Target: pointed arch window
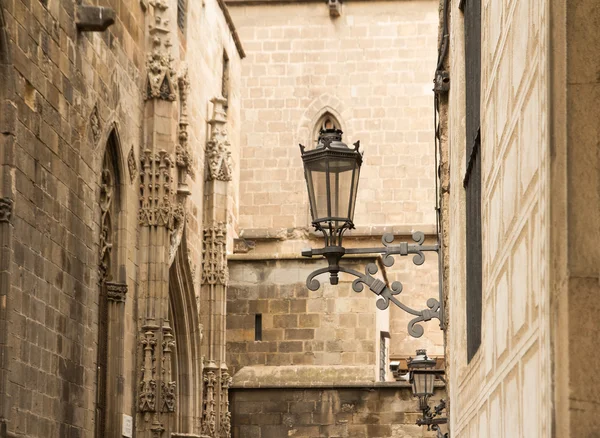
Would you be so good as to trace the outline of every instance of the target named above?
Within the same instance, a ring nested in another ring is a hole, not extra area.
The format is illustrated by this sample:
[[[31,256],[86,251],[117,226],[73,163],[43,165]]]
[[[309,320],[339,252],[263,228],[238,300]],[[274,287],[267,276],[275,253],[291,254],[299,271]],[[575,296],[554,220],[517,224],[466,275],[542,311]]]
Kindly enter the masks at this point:
[[[96,436],[103,437],[107,434],[108,416],[109,361],[109,290],[114,283],[116,268],[118,209],[120,198],[118,171],[116,165],[116,139],[114,131],[109,138],[104,156],[101,174],[100,193],[100,208],[101,212],[100,223],[99,266],[99,303],[98,326],[97,375]]]
[[[317,146],[320,131],[326,129],[341,129],[341,124],[335,116],[329,112],[325,112],[318,120],[314,127],[311,138],[311,149]]]
[[[124,337],[124,307],[127,285],[118,281],[126,279],[125,268],[119,264],[119,219],[121,203],[120,176],[118,163],[119,151],[117,135],[113,130],[110,136],[107,145],[100,177],[100,198],[99,275],[98,341],[97,358],[96,437],[115,436],[120,431],[123,411],[123,400],[118,388],[123,373]]]

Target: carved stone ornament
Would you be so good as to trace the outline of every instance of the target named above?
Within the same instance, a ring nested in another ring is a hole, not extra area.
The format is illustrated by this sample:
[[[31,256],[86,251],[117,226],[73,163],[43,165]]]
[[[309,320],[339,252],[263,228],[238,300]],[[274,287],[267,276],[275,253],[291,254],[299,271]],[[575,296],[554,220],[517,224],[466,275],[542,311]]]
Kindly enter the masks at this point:
[[[168,5],[166,0],[153,0],[148,3],[152,6],[154,22],[150,27],[149,31],[152,47],[151,53],[147,55],[146,63],[147,75],[147,79],[145,99],[159,99],[173,101],[176,99],[176,91],[177,87],[176,78],[176,73],[172,67],[173,61],[173,57],[170,52],[170,48],[172,44],[169,37],[169,21],[167,18],[166,12]]]
[[[176,383],[173,379],[172,366],[172,360],[173,350],[175,347],[175,343],[172,331],[169,327],[163,328],[164,332],[162,346],[163,350],[162,359],[162,369],[161,392],[162,403],[161,412],[169,413],[170,412],[175,412],[176,388]]]
[[[162,150],[155,155],[149,149],[145,150],[140,159],[141,163],[140,174],[140,209],[138,214],[139,224],[143,226],[163,226],[170,230],[174,229],[178,221],[182,220],[182,215],[183,207],[179,204],[175,204],[174,199],[174,192],[172,186],[171,170],[174,166],[172,158],[166,151]]]
[[[176,254],[182,240],[185,223],[186,216],[184,207],[182,203],[178,203],[175,207],[173,211],[173,228],[171,232],[170,240],[169,255],[169,266],[173,263]]]
[[[95,105],[90,115],[90,127],[92,138],[93,144],[96,145],[100,139],[101,133],[102,128],[97,105]]]
[[[127,284],[107,282],[106,285],[107,289],[107,300],[115,302],[126,302],[126,296],[128,289]]]
[[[114,193],[114,177],[110,169],[109,163],[105,158],[104,163],[104,167],[102,171],[100,202],[101,214],[100,227],[99,258],[100,262],[99,267],[100,281],[110,280],[112,276],[110,271],[111,267],[111,260],[113,243],[112,239],[113,235],[112,217],[111,213]]]
[[[143,364],[141,370],[141,376],[139,398],[139,408],[140,412],[154,412],[156,409],[156,389],[155,348],[157,343],[154,332],[148,329],[141,337],[141,342],[143,357]]]
[[[207,142],[206,153],[206,164],[207,162],[206,180],[231,181],[233,164],[230,150],[231,146],[228,137],[226,123],[226,114],[223,107],[227,102],[224,98],[220,97],[210,100],[213,104],[214,112],[213,118],[209,123],[211,126],[211,139]]]
[[[220,438],[231,438],[231,413],[229,407],[229,389],[233,380],[227,371],[221,373],[221,387],[220,426]]]
[[[133,183],[137,175],[138,170],[137,169],[136,159],[135,156],[134,147],[132,146],[128,154],[127,162],[128,166],[129,174],[130,178],[130,182]]]
[[[13,201],[9,198],[0,198],[0,223],[2,222],[6,222],[6,223],[10,222],[11,217],[13,208]]]
[[[193,180],[195,176],[194,169],[194,158],[188,143],[188,115],[187,102],[189,93],[190,83],[189,74],[186,66],[184,67],[178,79],[180,99],[180,109],[178,143],[176,147],[176,162],[178,169],[178,192],[187,195],[191,194],[186,182],[188,174]]]
[[[201,431],[201,434],[212,438],[216,438],[216,403],[215,399],[216,393],[215,388],[217,381],[216,367],[213,362],[209,362],[205,368],[204,381],[204,406]]]
[[[204,229],[203,247],[202,276],[202,284],[216,284],[227,285],[228,279],[228,270],[226,256],[226,250],[227,228],[226,224],[222,222],[218,222]]]

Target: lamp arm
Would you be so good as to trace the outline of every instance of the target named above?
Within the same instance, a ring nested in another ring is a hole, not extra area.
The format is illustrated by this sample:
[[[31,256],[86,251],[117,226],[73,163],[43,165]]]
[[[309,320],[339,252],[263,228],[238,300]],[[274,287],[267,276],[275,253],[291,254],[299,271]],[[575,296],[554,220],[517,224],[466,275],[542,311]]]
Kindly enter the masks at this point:
[[[352,269],[341,266],[336,267],[340,272],[344,272],[357,277],[352,283],[352,287],[354,291],[359,293],[363,291],[364,285],[368,286],[370,290],[380,297],[377,301],[376,305],[381,310],[386,310],[391,302],[406,312],[415,316],[408,324],[408,331],[411,336],[417,338],[421,337],[424,333],[424,328],[418,323],[428,321],[434,318],[440,319],[440,304],[437,299],[431,298],[427,300],[427,304],[428,308],[419,311],[411,308],[398,300],[395,296],[401,294],[403,287],[400,281],[392,282],[391,289],[382,281],[372,276],[378,272],[377,264],[373,263],[369,263],[366,267],[364,274]],[[317,269],[307,277],[306,285],[309,290],[315,291],[320,288],[320,283],[315,277],[321,274],[329,272],[330,267]]]
[[[427,245],[423,245],[425,237],[423,232],[418,231],[412,233],[412,238],[417,244],[410,244],[407,242],[401,242],[393,246],[394,236],[392,233],[387,233],[382,236],[382,241],[383,247],[353,248],[345,248],[345,254],[383,254],[382,261],[385,267],[391,267],[395,261],[392,255],[406,256],[410,254],[414,254],[413,263],[418,266],[423,264],[425,260],[424,252],[439,252],[439,244]],[[326,247],[319,249],[309,249],[302,252],[303,256],[308,257],[324,255]]]

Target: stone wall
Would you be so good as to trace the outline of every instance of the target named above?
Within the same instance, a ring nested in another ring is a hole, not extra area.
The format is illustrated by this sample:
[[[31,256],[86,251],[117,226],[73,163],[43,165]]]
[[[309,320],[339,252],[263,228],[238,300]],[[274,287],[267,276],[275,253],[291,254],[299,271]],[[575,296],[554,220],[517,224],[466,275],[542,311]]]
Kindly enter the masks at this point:
[[[262,257],[268,267],[271,260],[296,254],[308,246],[319,247],[322,241],[309,231],[310,217],[298,142],[311,147],[315,144],[316,123],[327,112],[339,122],[347,144],[360,140],[366,156],[361,171],[355,219],[357,230],[347,233],[346,246],[380,246],[383,232],[395,232],[397,241],[410,241],[411,230],[422,230],[429,236],[435,235],[432,77],[435,66],[437,14],[435,1],[354,1],[344,3],[340,17],[331,17],[325,4],[314,2],[257,2],[230,0],[228,4],[247,53],[242,70],[241,118],[242,122],[238,235],[254,244],[248,254],[256,266]],[[421,311],[429,297],[438,297],[436,256],[430,253],[424,266],[416,267],[408,259],[400,260],[385,272],[389,282],[402,281],[405,287],[402,299]],[[416,345],[426,346],[431,354],[442,355],[442,338],[437,322],[427,323],[425,337],[415,340],[407,335],[408,316],[393,306],[389,311],[390,353],[396,357],[414,354]],[[357,296],[346,282],[338,287],[342,291],[309,293],[315,299],[324,293],[361,300],[369,291]],[[306,278],[296,278],[295,266],[278,263],[274,269],[282,279],[292,276],[299,289]],[[237,308],[230,295],[231,310]],[[364,273],[364,265],[356,268]]]
[[[2,106],[3,117],[11,111],[12,117],[3,121],[2,195],[12,200],[12,240],[3,239],[3,247],[11,252],[10,265],[3,267],[10,273],[2,287],[4,313],[2,330],[3,364],[0,420],[6,424],[6,431],[21,436],[92,436],[94,425],[97,333],[100,208],[99,203],[102,159],[110,132],[116,127],[119,134],[124,195],[136,200],[137,190],[130,188],[123,164],[129,148],[139,146],[142,90],[139,86],[144,62],[142,51],[145,37],[143,12],[136,1],[123,1],[115,24],[104,33],[78,33],[75,26],[75,2],[44,2],[12,1],[2,3],[5,56],[11,61],[4,86],[13,94]],[[135,270],[124,269],[119,280],[135,285]],[[127,381],[124,389],[131,391],[135,383]],[[135,242],[132,237],[129,241],[134,254]]]
[[[435,433],[426,431],[415,423],[420,414],[418,410],[418,404],[412,397],[410,388],[405,385],[388,386],[363,386],[340,388],[236,389],[232,390],[231,403],[234,427],[233,438],[278,438],[286,436],[308,438],[340,437],[369,438],[385,438],[389,437],[402,438],[433,437]]]
[[[449,339],[447,352],[451,401],[451,432],[453,437],[516,437],[551,436],[550,295],[548,285],[549,173],[548,101],[547,34],[549,27],[545,2],[536,0],[506,2],[482,1],[482,66],[481,112],[483,299],[482,345],[471,361],[467,364],[465,297],[465,234],[465,196],[462,182],[465,175],[465,155],[464,24],[463,15],[455,2],[451,4],[450,59],[451,88],[449,98],[450,190],[449,209],[445,226],[449,234]]]
[[[432,84],[436,52],[437,14],[435,1],[355,1],[344,3],[341,17],[330,17],[327,5],[310,2],[287,2],[251,4],[241,1],[229,1],[230,9],[247,53],[242,72],[242,144],[239,223],[241,229],[266,228],[283,229],[309,226],[308,209],[298,143],[314,146],[315,125],[322,114],[328,110],[339,120],[347,144],[360,140],[365,157],[359,188],[355,223],[365,226],[381,225],[428,226],[434,223],[433,101]]]
[[[377,356],[379,335],[377,320],[384,317],[384,313],[377,310],[372,293],[367,290],[359,294],[352,291],[350,285],[351,277],[342,277],[338,286],[323,284],[319,290],[314,292],[307,290],[305,280],[309,273],[318,267],[315,263],[297,259],[279,260],[235,260],[230,260],[230,284],[228,290],[227,317],[227,338],[228,362],[234,374],[244,366],[267,365],[274,366],[297,365],[317,365],[325,367],[340,365],[362,366],[371,381],[378,380]],[[255,340],[255,318],[258,313],[262,318],[262,336],[260,340]],[[355,263],[365,264],[369,259],[358,259]]]
[[[146,111],[147,50],[152,49],[146,30],[157,23],[150,12],[158,2],[130,1],[101,3],[116,10],[115,23],[104,32],[80,32],[75,28],[77,1],[29,1],[1,1],[0,6],[0,76],[4,84],[0,93],[1,157],[0,275],[2,279],[0,321],[0,436],[53,437],[94,437],[98,391],[97,360],[101,272],[101,235],[104,231],[102,199],[105,193],[104,156],[109,148],[113,153],[118,205],[112,229],[114,236],[112,281],[119,283],[125,299],[116,337],[109,341],[120,343],[112,358],[119,366],[114,384],[118,382],[119,392],[110,394],[118,399],[111,431],[119,431],[122,414],[136,416],[139,407],[138,392],[141,366],[139,336],[142,312],[136,307],[149,288],[141,290],[139,209],[141,160],[144,151],[166,143],[174,151],[177,141],[180,94],[166,104],[167,112]],[[199,287],[202,261],[202,209],[204,178],[204,149],[207,136],[207,121],[213,116],[209,100],[220,93],[223,50],[228,52],[230,63],[230,134],[235,153],[239,144],[239,92],[240,54],[225,16],[223,2],[208,0],[204,2],[188,2],[188,36],[177,29],[176,3],[169,2],[162,31],[164,47],[171,51],[175,82],[183,75],[186,62],[191,79],[189,101],[189,143],[194,159],[196,178],[191,182],[192,200],[187,204],[189,252],[183,259]],[[196,403],[194,412],[179,424],[187,433],[193,415],[198,421],[203,407]],[[169,275],[158,282],[162,290],[169,290]],[[168,254],[170,241],[158,242],[158,248]],[[164,315],[170,314],[167,299],[160,304]],[[190,390],[201,394],[201,386]],[[232,190],[230,205],[235,203]]]

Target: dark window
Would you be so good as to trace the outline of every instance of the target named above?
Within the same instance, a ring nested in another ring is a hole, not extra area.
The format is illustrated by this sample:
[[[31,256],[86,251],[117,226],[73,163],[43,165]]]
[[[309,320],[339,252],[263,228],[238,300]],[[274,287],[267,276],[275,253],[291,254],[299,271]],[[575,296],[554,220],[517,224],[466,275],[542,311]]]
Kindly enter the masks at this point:
[[[481,343],[482,305],[482,253],[481,230],[481,185],[480,118],[481,76],[481,0],[465,0],[463,3],[465,23],[465,50],[466,126],[466,172],[464,180],[464,185],[466,192],[466,304],[467,326],[467,358],[469,362],[478,350]]]
[[[179,29],[183,32],[185,30],[186,14],[186,0],[178,0],[177,5],[177,21]]]
[[[227,54],[224,50],[223,54],[222,69],[223,67],[222,74],[222,86],[221,93],[224,98],[228,101],[229,95],[229,59]]]
[[[262,341],[262,314],[256,314],[255,317],[255,341]]]

